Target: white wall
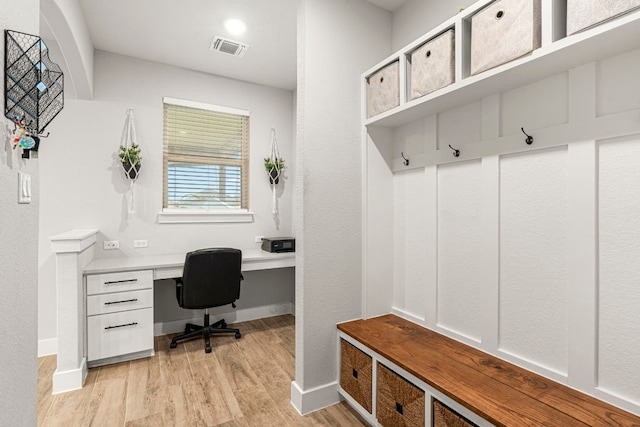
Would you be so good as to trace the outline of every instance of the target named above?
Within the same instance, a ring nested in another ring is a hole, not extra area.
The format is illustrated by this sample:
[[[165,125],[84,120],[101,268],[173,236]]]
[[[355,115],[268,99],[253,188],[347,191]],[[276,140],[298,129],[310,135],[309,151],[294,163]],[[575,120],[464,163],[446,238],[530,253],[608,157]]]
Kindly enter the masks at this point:
[[[0,260],[0,281],[3,285],[3,296],[0,301],[0,334],[4,343],[0,355],[0,426],[36,426],[37,380],[36,346],[37,342],[37,285],[38,277],[37,260],[33,255],[37,253],[38,235],[38,220],[40,200],[40,189],[39,159],[22,160],[19,154],[21,150],[12,150],[10,143],[10,132],[13,128],[11,122],[3,118],[0,127],[0,183]],[[39,2],[35,0],[23,0],[18,7],[14,1],[0,0],[0,28],[38,35],[39,21]],[[19,172],[31,174],[33,195],[31,204],[19,205],[17,201]],[[4,36],[0,49],[4,53]],[[4,112],[4,94],[1,103]]]
[[[230,246],[242,248],[258,248],[259,244],[254,242],[254,236],[292,235],[292,198],[295,170],[292,136],[293,92],[238,81],[98,51],[95,55],[94,100],[67,99],[64,110],[48,129],[52,135],[42,143],[42,191],[39,246],[39,314],[39,339],[55,350],[56,325],[55,300],[55,263],[50,248],[49,237],[76,228],[95,228],[100,231],[96,248],[96,257],[131,256],[183,252],[197,248],[213,246]],[[250,210],[254,212],[254,223],[194,224],[158,224],[157,215],[162,210],[162,96],[166,96],[249,110],[251,114],[250,183]],[[127,213],[128,183],[119,167],[116,157],[128,108],[134,109],[137,138],[142,150],[143,164],[141,174],[134,187],[135,213]],[[271,192],[262,159],[269,154],[271,127],[276,129],[280,151],[286,162],[285,178],[278,188],[279,215],[271,214]],[[282,303],[291,303],[291,292],[278,288],[283,281],[293,287],[293,273],[285,269],[273,273],[265,280],[256,275],[249,275],[243,286],[246,290],[260,283],[275,295],[279,295]],[[119,240],[121,249],[110,251],[102,250],[102,240]],[[133,249],[134,239],[148,239],[148,249]],[[174,303],[169,286],[157,288]],[[238,308],[250,308],[248,299],[240,300]],[[166,314],[157,310],[157,318],[170,322]],[[188,313],[175,310],[177,318],[187,318]],[[261,304],[254,299],[250,304]]]
[[[390,53],[391,14],[363,0],[300,0],[298,20],[297,177],[295,218],[297,241],[296,293],[296,378],[292,388],[292,402],[302,412],[307,412],[338,401],[336,378],[336,323],[361,317],[361,133],[360,74]]]
[[[62,49],[65,65],[65,94],[68,87],[80,99],[92,99],[93,94],[94,60],[94,51],[89,31],[86,25],[79,0],[50,0],[42,2],[40,16],[42,20],[41,31],[43,31],[43,37],[56,39]]]
[[[370,149],[382,158],[397,157],[417,139],[423,141],[425,152],[435,158],[438,150],[448,150],[443,141],[462,148],[461,160],[390,174],[388,163],[370,160],[368,173],[388,176],[394,186],[385,195],[395,208],[385,223],[393,228],[393,251],[387,250],[393,275],[392,295],[387,309],[423,325],[640,415],[640,339],[638,269],[636,260],[640,254],[638,207],[640,180],[640,122],[639,82],[636,71],[640,65],[640,49],[594,63],[589,63],[561,74],[405,125],[382,138],[370,131]],[[536,137],[532,146],[525,145],[520,126]],[[476,155],[465,159],[473,145]],[[372,301],[371,306],[381,305],[382,301]]]
[[[460,9],[466,8],[476,2],[476,0],[460,0],[456,1],[446,0],[408,0],[405,4],[393,13],[392,51],[395,51],[403,47],[421,36],[444,21],[458,13]]]

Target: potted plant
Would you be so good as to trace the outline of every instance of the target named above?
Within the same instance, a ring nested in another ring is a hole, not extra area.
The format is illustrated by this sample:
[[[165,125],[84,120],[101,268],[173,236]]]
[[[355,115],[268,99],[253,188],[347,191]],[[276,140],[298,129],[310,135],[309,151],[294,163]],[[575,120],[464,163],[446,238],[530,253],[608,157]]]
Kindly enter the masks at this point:
[[[126,147],[120,144],[120,148],[119,157],[125,173],[129,179],[136,179],[138,175],[141,165],[141,158],[140,154],[141,150],[138,144],[132,143],[130,147]]]
[[[269,179],[271,184],[276,183],[274,184],[279,184],[279,176],[285,167],[284,163],[286,162],[280,157],[275,157],[274,159],[268,158],[264,158],[264,162],[265,168],[269,174]]]

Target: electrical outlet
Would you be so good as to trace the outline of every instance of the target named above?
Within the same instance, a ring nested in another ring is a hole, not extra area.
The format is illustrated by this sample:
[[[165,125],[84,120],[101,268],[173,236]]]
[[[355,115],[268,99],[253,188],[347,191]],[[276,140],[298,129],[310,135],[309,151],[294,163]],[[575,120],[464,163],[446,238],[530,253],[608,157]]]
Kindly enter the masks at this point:
[[[255,236],[255,243],[262,243],[262,239],[263,240],[265,236]]]
[[[104,241],[103,244],[103,249],[106,250],[118,249],[119,247],[119,241],[115,240],[113,241]]]
[[[146,238],[145,240],[134,240],[134,248],[145,248],[148,246]]]

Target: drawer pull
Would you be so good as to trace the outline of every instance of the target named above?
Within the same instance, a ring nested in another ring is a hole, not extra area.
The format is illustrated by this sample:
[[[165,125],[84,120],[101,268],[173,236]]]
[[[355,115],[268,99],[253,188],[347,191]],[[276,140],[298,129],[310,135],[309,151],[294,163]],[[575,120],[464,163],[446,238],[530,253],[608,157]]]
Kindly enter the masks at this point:
[[[403,415],[403,405],[397,402],[396,403],[396,411],[401,415]]]
[[[125,300],[118,301],[106,302],[105,301],[104,305],[107,305],[116,304],[122,303],[135,302],[139,300],[136,298],[133,299]]]
[[[117,284],[128,283],[133,283],[138,281],[138,279],[127,279],[127,280],[109,281],[104,282],[105,285]]]
[[[105,327],[104,329],[106,330],[118,328],[132,326],[134,326],[138,324],[137,322],[133,322],[131,323],[125,324],[113,326]]]

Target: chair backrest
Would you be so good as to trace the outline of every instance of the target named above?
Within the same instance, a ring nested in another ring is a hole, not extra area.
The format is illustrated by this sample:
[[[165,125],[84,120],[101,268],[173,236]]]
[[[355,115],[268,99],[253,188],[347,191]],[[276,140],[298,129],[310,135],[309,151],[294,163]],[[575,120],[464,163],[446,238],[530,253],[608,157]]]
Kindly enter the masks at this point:
[[[189,309],[202,309],[230,304],[238,299],[240,291],[242,253],[240,249],[226,248],[210,248],[193,251],[186,254],[182,280],[182,295],[180,306]]]

